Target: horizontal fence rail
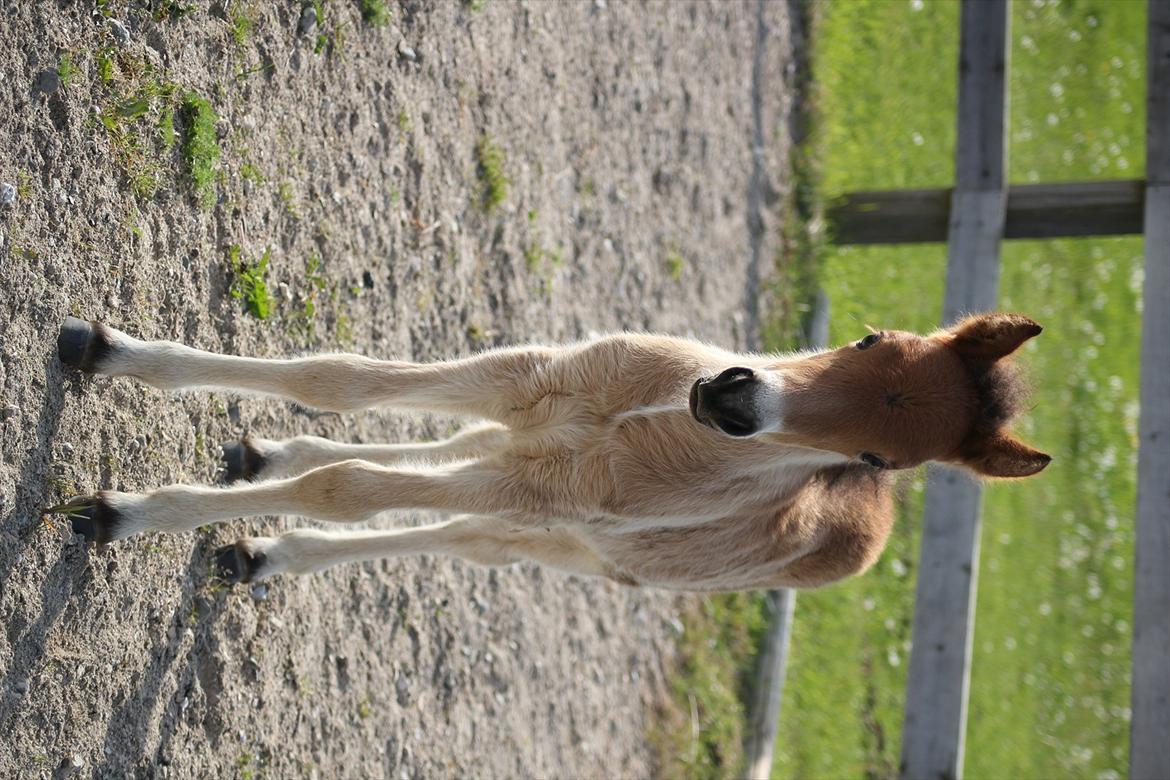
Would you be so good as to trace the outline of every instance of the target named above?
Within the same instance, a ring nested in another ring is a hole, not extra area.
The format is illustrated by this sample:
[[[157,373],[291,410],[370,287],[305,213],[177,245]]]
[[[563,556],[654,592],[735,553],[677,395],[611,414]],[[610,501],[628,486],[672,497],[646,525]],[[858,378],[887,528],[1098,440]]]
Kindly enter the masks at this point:
[[[1144,180],[1101,180],[1093,181],[1013,185],[1008,187],[1003,239],[1030,239],[1141,234],[1143,230],[1145,184]],[[826,209],[830,240],[839,245],[941,242],[947,240],[949,220],[953,205],[954,188],[935,188],[885,191],[864,191],[847,194]]]

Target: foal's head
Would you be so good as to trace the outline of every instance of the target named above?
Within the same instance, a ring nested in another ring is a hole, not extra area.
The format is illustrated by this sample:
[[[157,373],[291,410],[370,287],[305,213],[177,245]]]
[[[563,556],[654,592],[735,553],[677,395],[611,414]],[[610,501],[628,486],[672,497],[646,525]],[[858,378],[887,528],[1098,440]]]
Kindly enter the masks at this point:
[[[1005,428],[1019,410],[1024,394],[1023,385],[1006,357],[1042,328],[1023,315],[994,313],[969,317],[951,328],[925,337],[902,331],[876,331],[845,347],[750,368],[734,367],[696,382],[691,391],[691,412],[698,421],[734,437],[753,436],[841,454],[879,468],[902,469],[933,459],[960,464],[984,476],[1021,477],[1035,474],[1046,466],[1051,458],[1014,439]]]

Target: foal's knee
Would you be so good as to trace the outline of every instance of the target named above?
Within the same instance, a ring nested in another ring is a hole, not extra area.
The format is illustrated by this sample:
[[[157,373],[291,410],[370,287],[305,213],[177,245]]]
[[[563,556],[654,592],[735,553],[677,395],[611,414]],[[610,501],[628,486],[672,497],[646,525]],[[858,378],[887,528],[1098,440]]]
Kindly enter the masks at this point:
[[[304,512],[311,517],[332,522],[360,522],[376,514],[377,508],[372,500],[373,488],[382,469],[366,461],[352,459],[324,466],[305,473],[295,480],[296,497]]]

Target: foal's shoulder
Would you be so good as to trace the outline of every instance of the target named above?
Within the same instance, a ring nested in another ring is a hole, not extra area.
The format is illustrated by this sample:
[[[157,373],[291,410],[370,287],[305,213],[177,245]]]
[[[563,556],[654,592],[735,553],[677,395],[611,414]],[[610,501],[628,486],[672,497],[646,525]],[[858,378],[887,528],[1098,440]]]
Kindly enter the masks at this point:
[[[782,576],[797,586],[815,587],[863,572],[877,560],[891,533],[894,515],[890,475],[864,464],[847,464],[823,469],[817,473],[786,511],[788,522],[812,528],[818,541],[813,551],[786,567]]]

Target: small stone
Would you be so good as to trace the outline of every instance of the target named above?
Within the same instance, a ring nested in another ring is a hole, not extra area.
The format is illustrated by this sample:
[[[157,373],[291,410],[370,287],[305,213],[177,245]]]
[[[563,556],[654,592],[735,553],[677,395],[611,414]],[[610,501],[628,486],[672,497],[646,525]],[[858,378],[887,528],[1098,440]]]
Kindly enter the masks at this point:
[[[310,35],[316,27],[318,23],[318,14],[316,8],[312,5],[306,5],[302,11],[298,27],[298,30],[301,35]]]
[[[111,32],[115,40],[119,46],[125,46],[129,44],[130,40],[130,33],[123,23],[118,20],[110,17],[107,21]]]
[[[75,449],[73,445],[67,442],[64,442],[59,445],[59,449],[62,457],[68,459],[74,454]]]
[[[28,692],[29,688],[29,682],[25,678],[14,681],[13,688],[16,693],[22,695]]]
[[[0,205],[7,206],[11,205],[16,202],[17,194],[17,190],[16,186],[8,182],[4,182],[0,184]]]
[[[38,76],[35,88],[37,92],[47,95],[54,93],[60,88],[60,77],[56,69],[51,68],[42,71]]]
[[[84,759],[77,755],[71,755],[61,763],[62,775],[69,776],[78,773],[85,765]]]
[[[270,624],[275,628],[283,628],[284,622],[280,619],[276,617],[270,617]]]
[[[418,56],[414,49],[409,46],[403,38],[398,42],[397,51],[402,58],[412,62],[417,61]]]
[[[266,600],[268,596],[268,588],[266,584],[258,583],[251,588],[251,597],[258,602],[262,602]]]
[[[405,676],[400,675],[395,683],[396,696],[399,706],[405,707],[409,705],[410,699],[409,684]]]

